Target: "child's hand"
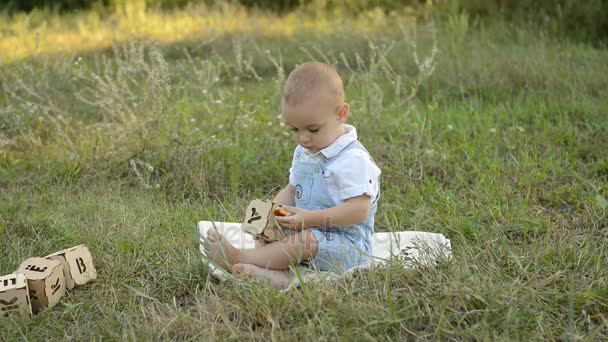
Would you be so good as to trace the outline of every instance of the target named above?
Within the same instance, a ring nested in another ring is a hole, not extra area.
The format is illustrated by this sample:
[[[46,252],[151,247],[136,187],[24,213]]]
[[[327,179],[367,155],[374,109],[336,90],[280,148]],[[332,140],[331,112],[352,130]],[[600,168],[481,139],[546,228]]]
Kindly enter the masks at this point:
[[[291,213],[291,215],[285,216],[275,216],[277,221],[282,228],[292,230],[299,231],[307,229],[311,226],[306,223],[310,223],[310,217],[312,212],[304,209],[283,205],[282,207]]]

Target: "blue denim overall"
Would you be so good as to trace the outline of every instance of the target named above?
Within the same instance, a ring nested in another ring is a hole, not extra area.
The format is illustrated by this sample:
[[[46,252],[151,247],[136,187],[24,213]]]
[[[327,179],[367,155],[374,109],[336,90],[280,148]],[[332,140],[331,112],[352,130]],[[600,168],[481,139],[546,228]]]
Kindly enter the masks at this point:
[[[309,229],[317,239],[318,251],[316,257],[310,260],[301,263],[319,271],[326,271],[341,272],[371,262],[372,248],[371,244],[374,231],[374,218],[380,193],[379,192],[372,204],[368,216],[362,223],[345,228],[314,227]],[[351,149],[360,149],[370,154],[358,140],[354,140],[335,156],[328,159],[322,156],[322,162],[313,159],[303,160],[303,152],[298,152],[295,157],[292,172],[295,178],[296,190],[295,201],[296,207],[311,210],[317,210],[329,208],[339,205],[330,197],[327,187],[326,169],[344,152]]]

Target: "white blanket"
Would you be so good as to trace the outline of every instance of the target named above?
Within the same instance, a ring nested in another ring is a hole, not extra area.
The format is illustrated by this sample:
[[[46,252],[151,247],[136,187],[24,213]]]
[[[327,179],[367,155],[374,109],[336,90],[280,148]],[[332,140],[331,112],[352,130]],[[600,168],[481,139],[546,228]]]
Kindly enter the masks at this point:
[[[373,252],[371,264],[359,266],[340,274],[329,272],[317,272],[305,267],[297,267],[297,271],[301,274],[301,278],[295,280],[290,286],[298,286],[302,281],[306,282],[323,279],[337,279],[357,269],[375,267],[380,267],[388,262],[398,262],[407,268],[417,264],[428,265],[436,264],[451,257],[451,242],[443,234],[414,231],[404,231],[402,232],[380,232],[374,233],[372,245]],[[241,232],[241,223],[200,221],[198,225],[200,240],[200,251],[203,257],[203,261],[210,269],[215,277],[224,280],[229,278],[236,279],[229,273],[212,263],[209,258],[205,255],[203,245],[209,229],[216,229],[220,233],[224,235],[226,239],[236,247],[241,249],[254,248],[255,243],[252,235]]]

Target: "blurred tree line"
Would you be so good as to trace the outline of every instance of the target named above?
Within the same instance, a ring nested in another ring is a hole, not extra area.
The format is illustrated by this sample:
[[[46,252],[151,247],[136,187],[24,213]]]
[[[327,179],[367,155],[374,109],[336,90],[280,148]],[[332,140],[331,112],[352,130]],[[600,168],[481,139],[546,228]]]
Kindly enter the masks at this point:
[[[541,26],[553,26],[549,29],[562,33],[574,33],[580,37],[608,44],[608,0],[421,0],[3,0],[0,4],[0,9],[10,14],[17,12],[27,12],[37,8],[61,12],[82,9],[95,8],[101,10],[114,8],[134,1],[143,3],[148,8],[155,8],[166,9],[186,6],[190,4],[203,3],[210,5],[223,2],[237,3],[252,8],[257,8],[282,12],[289,11],[301,6],[313,5],[318,8],[339,6],[354,13],[376,7],[391,11],[406,7],[431,8],[439,14],[467,12],[471,17],[484,19],[489,18],[501,17],[508,20],[532,23]]]

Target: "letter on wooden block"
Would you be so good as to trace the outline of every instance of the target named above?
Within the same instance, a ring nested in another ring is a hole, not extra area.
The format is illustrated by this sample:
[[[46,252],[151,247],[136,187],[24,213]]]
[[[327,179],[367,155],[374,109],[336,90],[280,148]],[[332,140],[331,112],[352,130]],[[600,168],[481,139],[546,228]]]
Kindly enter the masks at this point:
[[[64,267],[64,273],[66,281],[66,285],[67,289],[71,289],[76,286],[82,285],[97,278],[97,273],[95,268],[90,250],[84,245],[80,245],[57,252],[46,257],[48,259],[58,260]]]
[[[65,294],[66,290],[64,271],[63,266],[59,261],[37,257],[24,260],[16,272],[24,274],[27,280],[31,303],[33,312],[37,312],[43,309],[54,307]]]

